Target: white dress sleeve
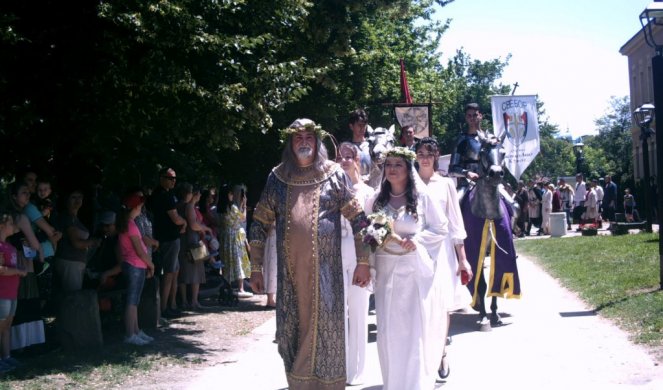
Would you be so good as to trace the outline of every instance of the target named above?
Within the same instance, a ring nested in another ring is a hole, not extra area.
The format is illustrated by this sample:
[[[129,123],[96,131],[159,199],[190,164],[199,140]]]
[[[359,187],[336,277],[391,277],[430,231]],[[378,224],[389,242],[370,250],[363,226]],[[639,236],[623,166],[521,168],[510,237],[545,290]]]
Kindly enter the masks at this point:
[[[449,226],[449,235],[454,245],[463,244],[464,240],[467,236],[464,224],[457,193],[454,183],[450,178],[442,178],[441,183],[441,190],[446,198],[445,209],[444,211],[448,220]]]
[[[449,221],[441,209],[439,202],[435,202],[431,200],[427,193],[423,192],[419,194],[418,204],[418,216],[422,223],[422,229],[412,238],[416,243],[421,244],[427,249],[433,259],[436,260],[438,254],[442,243],[446,238],[449,232]]]

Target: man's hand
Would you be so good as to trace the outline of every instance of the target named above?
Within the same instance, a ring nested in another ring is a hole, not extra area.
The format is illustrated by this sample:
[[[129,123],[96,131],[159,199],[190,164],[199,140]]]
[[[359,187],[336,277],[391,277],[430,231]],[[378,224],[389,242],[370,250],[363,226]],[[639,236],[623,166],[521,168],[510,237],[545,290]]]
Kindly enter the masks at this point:
[[[475,181],[480,178],[478,174],[474,172],[468,171],[466,175],[466,178],[470,180]]]
[[[253,292],[258,294],[263,293],[264,293],[264,280],[262,272],[258,271],[252,271],[250,278],[250,285]]]
[[[369,284],[370,280],[370,272],[368,264],[357,264],[353,275],[352,284],[361,287],[365,287]]]

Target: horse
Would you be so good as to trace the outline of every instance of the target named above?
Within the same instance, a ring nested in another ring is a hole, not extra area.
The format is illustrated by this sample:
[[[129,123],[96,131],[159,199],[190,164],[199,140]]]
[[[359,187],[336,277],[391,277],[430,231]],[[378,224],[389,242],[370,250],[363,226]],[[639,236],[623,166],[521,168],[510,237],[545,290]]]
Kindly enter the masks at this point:
[[[518,205],[505,189],[503,184],[505,152],[500,142],[495,144],[487,143],[483,146],[479,154],[480,166],[479,178],[466,194],[459,194],[467,234],[465,249],[475,276],[467,285],[472,295],[472,307],[480,313],[480,330],[487,331],[494,326],[503,325],[497,310],[497,297],[516,298],[520,297],[520,283],[518,275],[512,229],[519,212]],[[491,258],[489,280],[490,284],[488,287],[482,270],[488,248]],[[486,295],[492,297],[490,318],[486,315],[485,300]]]
[[[367,139],[369,143],[369,147],[371,158],[371,168],[368,177],[367,184],[373,188],[377,188],[379,186],[382,177],[381,172],[386,156],[387,152],[396,146],[396,140],[394,135],[396,126],[392,125],[388,128],[378,127],[374,129],[369,128]]]

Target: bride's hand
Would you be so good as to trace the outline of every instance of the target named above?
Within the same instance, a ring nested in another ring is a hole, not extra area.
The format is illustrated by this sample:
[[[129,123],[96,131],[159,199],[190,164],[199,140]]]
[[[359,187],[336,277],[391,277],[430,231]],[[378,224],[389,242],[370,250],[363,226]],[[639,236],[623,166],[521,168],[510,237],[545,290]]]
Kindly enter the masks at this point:
[[[416,250],[416,243],[409,238],[405,238],[401,240],[400,245],[402,248],[408,251],[412,251]]]

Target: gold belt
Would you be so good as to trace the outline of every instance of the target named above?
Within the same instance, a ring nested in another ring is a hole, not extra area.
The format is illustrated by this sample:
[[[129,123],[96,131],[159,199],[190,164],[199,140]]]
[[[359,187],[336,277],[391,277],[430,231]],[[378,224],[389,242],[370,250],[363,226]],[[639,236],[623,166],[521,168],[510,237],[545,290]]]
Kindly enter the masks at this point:
[[[391,250],[385,247],[381,249],[387,253],[393,255],[398,255],[398,256],[407,254],[413,252],[411,251],[406,250],[402,251],[397,251]]]

